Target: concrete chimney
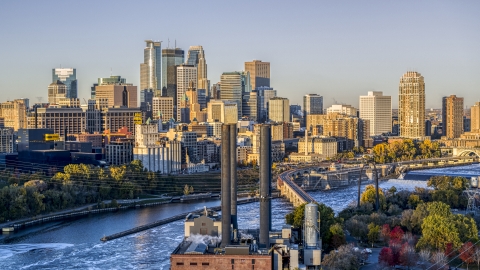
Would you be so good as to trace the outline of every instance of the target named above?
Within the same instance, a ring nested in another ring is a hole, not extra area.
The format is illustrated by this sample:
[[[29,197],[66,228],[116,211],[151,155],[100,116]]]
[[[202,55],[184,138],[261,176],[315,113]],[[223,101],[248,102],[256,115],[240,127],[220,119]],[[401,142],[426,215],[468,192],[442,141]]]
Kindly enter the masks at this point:
[[[230,144],[230,125],[222,125],[221,158],[221,208],[222,214],[221,218],[222,222],[222,238],[221,247],[224,247],[230,244],[231,238],[231,183],[230,179],[231,175],[231,167]]]
[[[230,170],[231,192],[231,222],[234,231],[238,230],[237,213],[237,146],[237,128],[236,124],[230,124],[230,166],[231,164]]]
[[[271,125],[261,125],[260,130],[260,201],[260,221],[259,244],[260,247],[269,247],[269,233],[271,230],[271,182],[272,178],[271,171],[272,164],[271,153]]]

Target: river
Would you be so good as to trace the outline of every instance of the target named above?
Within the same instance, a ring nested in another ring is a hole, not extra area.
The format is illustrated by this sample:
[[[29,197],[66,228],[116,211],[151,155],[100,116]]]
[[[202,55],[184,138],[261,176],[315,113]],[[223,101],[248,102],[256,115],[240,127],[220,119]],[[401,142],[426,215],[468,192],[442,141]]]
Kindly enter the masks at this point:
[[[34,227],[14,233],[0,236],[0,269],[169,269],[169,253],[183,240],[183,221],[177,221],[129,236],[102,243],[101,237],[171,216],[177,214],[207,207],[220,205],[218,200],[200,202],[168,204],[154,207],[100,214],[76,220],[53,222]],[[327,191],[317,191],[309,193],[318,201],[332,207],[337,214],[350,203],[356,200],[358,189],[354,186]],[[239,228],[259,228],[259,202],[238,206]],[[280,229],[284,224],[284,216],[293,209],[292,205],[283,199],[273,199],[272,204],[272,225],[274,229]],[[425,186],[425,181],[391,180],[380,184],[381,189],[395,186],[399,189],[412,189],[416,186]],[[467,172],[473,175],[480,175],[480,166],[475,165],[454,168],[457,171]],[[448,174],[450,167],[440,172]]]

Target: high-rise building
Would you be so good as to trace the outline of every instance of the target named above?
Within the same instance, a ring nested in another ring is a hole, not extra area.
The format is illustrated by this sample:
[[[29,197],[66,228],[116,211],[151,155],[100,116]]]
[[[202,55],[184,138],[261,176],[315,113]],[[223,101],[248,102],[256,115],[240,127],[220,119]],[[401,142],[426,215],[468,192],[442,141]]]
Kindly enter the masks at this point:
[[[126,79],[121,77],[122,76],[109,76],[111,77],[102,78],[98,78],[98,82],[94,84],[93,85],[91,88],[91,99],[95,99],[96,97],[96,90],[95,90],[97,86],[102,85],[127,84]]]
[[[387,133],[392,131],[392,115],[391,96],[384,96],[382,91],[369,91],[367,96],[360,96],[359,104],[360,112],[360,119],[370,120],[370,131],[371,135],[379,135],[383,133]]]
[[[0,153],[10,153],[15,152],[14,149],[14,141],[15,143],[14,136],[14,132],[13,128],[0,128]]]
[[[327,108],[327,114],[330,113],[338,113],[346,115],[351,116],[357,117],[358,110],[354,107],[350,105],[338,104],[333,104],[331,107]]]
[[[144,115],[144,119],[152,118],[153,117],[152,113],[152,109],[153,99],[155,95],[155,90],[149,89],[144,89],[140,90],[140,108],[142,112]]]
[[[246,93],[243,94],[243,98],[242,111],[243,109],[242,115],[247,117],[251,120],[255,121],[257,120],[258,100],[258,92],[257,90],[253,90],[253,91]]]
[[[442,98],[442,117],[443,135],[450,139],[459,138],[463,131],[463,104],[464,99],[455,95],[450,95],[452,96]]]
[[[174,49],[162,49],[162,61],[163,65],[162,74],[162,96],[170,97],[174,97],[174,104],[177,105],[177,97],[176,93],[177,89],[177,66],[184,63],[184,51],[179,48]]]
[[[475,102],[475,103],[471,108],[471,132],[478,133],[480,132],[480,102]]]
[[[84,111],[80,108],[37,108],[35,113],[30,113],[28,116],[28,124],[27,128],[31,129],[34,128],[44,128],[53,129],[55,134],[60,134],[60,136],[65,136],[65,129],[68,134],[78,134],[84,132],[86,129],[86,115]]]
[[[171,119],[175,119],[174,116],[174,110],[173,97],[154,97],[152,103],[152,114],[154,119],[160,119],[160,118],[164,121],[168,121]]]
[[[107,100],[107,107],[119,107],[138,108],[137,97],[137,87],[132,85],[131,83],[127,83],[125,79],[124,79],[119,76],[112,76],[109,78],[98,78],[98,84],[95,88],[95,100]]]
[[[180,121],[182,119],[181,114],[181,108],[187,108],[186,103],[186,93],[189,87],[189,86],[193,84],[193,88],[196,88],[197,80],[197,68],[192,65],[188,65],[182,64],[177,67],[177,94],[176,92],[177,101],[176,105],[177,109],[177,121]],[[189,119],[189,116],[185,116],[185,119]]]
[[[209,88],[207,76],[207,65],[206,63],[204,51],[202,46],[190,46],[188,53],[186,65],[192,65],[196,67],[197,67],[197,89],[203,89],[208,90]]]
[[[52,83],[56,83],[57,81],[61,81],[66,87],[66,92],[65,94],[66,98],[78,98],[77,82],[76,75],[76,69],[72,68],[54,68],[56,69],[52,69]]]
[[[308,114],[323,114],[323,97],[317,94],[308,94],[304,96],[303,101],[303,116],[305,120]]]
[[[421,138],[425,136],[425,88],[424,77],[418,72],[412,71],[408,71],[401,77],[399,87],[399,113],[400,136],[408,138]]]
[[[227,124],[232,124],[238,122],[238,110],[237,103],[235,102],[219,100],[214,100],[208,103],[207,112],[207,121],[211,123],[216,122]]]
[[[268,113],[269,103],[270,99],[271,99],[277,96],[277,91],[270,87],[259,87],[255,89],[258,93],[258,98],[257,105],[258,103],[257,114],[257,121],[260,122],[264,122],[268,120]]]
[[[242,115],[242,97],[243,93],[242,88],[242,76],[241,72],[224,72],[221,76],[221,87],[220,96],[221,100],[226,101],[231,101],[237,103],[238,115],[238,119],[241,119]]]
[[[201,122],[206,122],[207,120],[207,113],[206,111],[202,111],[201,106],[199,103],[199,97],[197,89],[194,88],[194,83],[195,82],[191,81],[187,90],[185,94],[188,100],[189,116],[189,122],[194,122],[192,121]]]
[[[140,90],[150,89],[155,91],[155,96],[161,96],[162,83],[161,78],[162,73],[161,58],[161,42],[157,42],[150,40],[145,40],[146,44],[146,48],[144,50],[144,63],[140,64]]]
[[[279,97],[275,97],[271,99],[270,98],[268,111],[269,113],[269,120],[275,122],[289,122],[290,120],[290,107],[289,100],[286,98]]]
[[[263,62],[260,60],[254,60],[250,62],[245,62],[245,71],[250,73],[251,84],[253,89],[263,86],[270,87],[270,63],[268,62]]]
[[[58,80],[55,82],[51,83],[48,87],[48,100],[49,104],[59,104],[59,101],[66,98],[66,94],[67,88],[65,84]]]
[[[19,130],[17,129],[27,128],[27,114],[26,99],[16,99],[16,100],[0,103],[0,117],[4,119],[4,124],[3,122],[5,128],[13,128],[15,132]]]

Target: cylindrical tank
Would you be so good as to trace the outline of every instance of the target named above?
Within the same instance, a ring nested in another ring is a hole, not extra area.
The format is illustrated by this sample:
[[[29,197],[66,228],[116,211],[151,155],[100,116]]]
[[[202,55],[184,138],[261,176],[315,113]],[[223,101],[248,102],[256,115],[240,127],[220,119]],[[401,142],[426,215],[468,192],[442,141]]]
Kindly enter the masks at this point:
[[[477,177],[471,177],[470,184],[471,188],[478,188],[479,180],[479,178]]]
[[[310,203],[305,206],[305,244],[306,248],[312,248],[317,247],[318,241],[318,221],[317,223],[318,217],[318,207],[316,204]]]

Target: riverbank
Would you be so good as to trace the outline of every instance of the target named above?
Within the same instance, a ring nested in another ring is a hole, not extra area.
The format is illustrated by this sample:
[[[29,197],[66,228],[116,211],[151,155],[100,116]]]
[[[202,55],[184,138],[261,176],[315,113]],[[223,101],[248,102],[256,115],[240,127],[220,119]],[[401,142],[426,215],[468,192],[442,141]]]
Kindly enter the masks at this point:
[[[60,211],[54,213],[16,220],[0,224],[0,228],[2,228],[2,233],[9,233],[32,226],[48,222],[62,220],[74,219],[89,215],[130,209],[153,206],[170,203],[170,199],[166,199],[162,201],[147,202],[152,200],[150,197],[145,199],[137,200],[130,200],[131,202],[127,200],[120,200],[118,206],[114,207],[98,208],[98,204],[91,204],[72,209]],[[128,204],[122,206],[122,202]]]

